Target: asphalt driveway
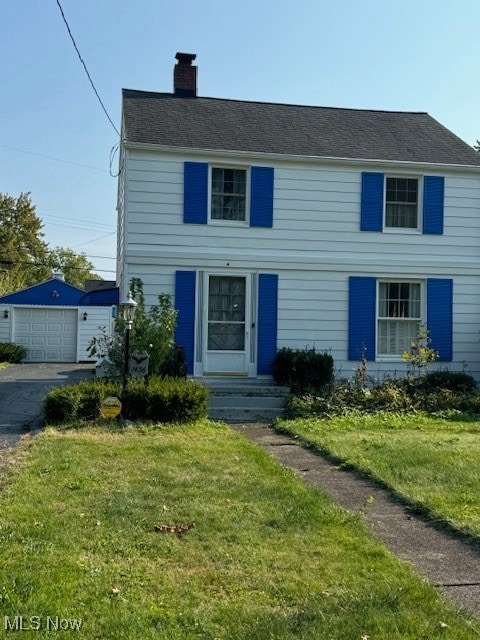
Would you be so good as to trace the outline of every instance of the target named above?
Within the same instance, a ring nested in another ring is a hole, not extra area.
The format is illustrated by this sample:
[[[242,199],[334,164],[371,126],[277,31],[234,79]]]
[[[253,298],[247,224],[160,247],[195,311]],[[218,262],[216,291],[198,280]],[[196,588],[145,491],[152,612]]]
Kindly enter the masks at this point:
[[[0,371],[0,447],[15,446],[23,435],[39,427],[41,423],[42,405],[42,400],[51,388],[69,384],[74,384],[84,379],[93,379],[94,364],[72,364],[68,363],[42,364],[24,364],[12,365]]]

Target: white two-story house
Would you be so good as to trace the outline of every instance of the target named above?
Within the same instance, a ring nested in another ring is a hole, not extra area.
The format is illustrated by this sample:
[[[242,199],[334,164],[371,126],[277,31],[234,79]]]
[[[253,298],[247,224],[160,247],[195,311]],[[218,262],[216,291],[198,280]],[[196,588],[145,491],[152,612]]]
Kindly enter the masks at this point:
[[[153,304],[159,292],[171,293],[178,312],[177,342],[184,346],[190,375],[270,375],[275,353],[280,347],[329,349],[342,376],[350,375],[364,352],[371,375],[406,371],[401,354],[408,350],[420,324],[426,325],[441,366],[466,371],[480,380],[480,155],[426,113],[392,112],[278,104],[198,97],[195,55],[176,54],[173,94],[124,89],[118,208],[118,283],[124,295],[133,276],[143,280],[147,304]]]

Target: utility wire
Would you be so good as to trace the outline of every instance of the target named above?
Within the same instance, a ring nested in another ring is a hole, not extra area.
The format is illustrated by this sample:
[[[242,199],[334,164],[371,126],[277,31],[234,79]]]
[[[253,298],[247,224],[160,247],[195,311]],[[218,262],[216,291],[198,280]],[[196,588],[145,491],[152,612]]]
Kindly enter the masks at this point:
[[[106,227],[108,229],[115,229],[115,225],[113,224],[100,223],[95,221],[87,220],[82,220],[74,218],[69,218],[64,216],[60,216],[52,214],[45,214],[39,213],[38,215],[42,218],[51,218],[65,222],[72,222],[80,224],[90,224],[94,225],[98,227]],[[97,230],[102,230],[101,228]]]
[[[0,144],[0,148],[8,150],[22,153],[43,158],[55,161],[57,162],[69,164],[107,173],[107,169],[101,169],[101,168],[83,164],[75,162],[57,158],[42,154],[25,150],[12,147],[6,145]]]
[[[109,236],[117,234],[116,233],[116,231],[109,233],[102,236],[89,241],[74,245],[71,247],[74,248],[100,240]]]
[[[43,220],[44,225],[50,225],[55,227],[70,228],[74,229],[98,232],[102,231],[103,232],[108,230],[105,228],[97,227],[87,224],[81,224],[80,220],[77,225],[71,224],[67,224],[57,221]]]
[[[17,265],[27,265],[31,267],[38,267],[42,266],[47,267],[52,267],[52,265],[45,262],[33,262],[18,260],[0,260],[0,265],[10,265],[8,266]],[[100,271],[107,273],[116,273],[114,270],[100,269],[93,267],[92,272]],[[87,267],[78,267],[68,266],[68,269],[74,270],[85,271]]]
[[[98,100],[105,114],[111,125],[119,137],[120,134],[112,120],[109,115],[101,99],[95,86],[85,63],[81,55],[71,31],[70,27],[68,23],[61,5],[59,0],[56,0],[58,6],[64,22],[71,40],[78,56],[83,66],[87,76]]]

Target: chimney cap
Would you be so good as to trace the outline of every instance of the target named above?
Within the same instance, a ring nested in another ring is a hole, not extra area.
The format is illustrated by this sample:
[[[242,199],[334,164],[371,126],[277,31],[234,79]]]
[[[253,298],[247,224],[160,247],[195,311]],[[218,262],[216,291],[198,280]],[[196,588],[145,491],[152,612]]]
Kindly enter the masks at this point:
[[[191,64],[196,58],[196,54],[188,53],[177,52],[175,58],[180,62],[178,63],[191,65]]]

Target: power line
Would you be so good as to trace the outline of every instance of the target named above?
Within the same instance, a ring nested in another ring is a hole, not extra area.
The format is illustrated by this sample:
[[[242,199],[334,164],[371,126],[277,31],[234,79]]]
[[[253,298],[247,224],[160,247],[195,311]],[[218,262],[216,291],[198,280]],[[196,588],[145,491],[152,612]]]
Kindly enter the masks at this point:
[[[100,240],[109,236],[117,234],[116,233],[116,231],[109,233],[97,238],[93,239],[89,241],[74,245],[71,247],[74,248]]]
[[[33,262],[18,260],[13,261],[9,260],[0,260],[0,264],[13,266],[14,265],[27,265],[31,267],[40,267],[42,266],[52,268],[52,265],[44,262]],[[116,273],[116,270],[98,269],[93,267],[92,271],[94,272],[98,271],[106,273]],[[68,269],[71,270],[85,271],[86,270],[91,271],[86,267],[80,267],[68,266]]]
[[[62,163],[64,163],[103,172],[107,174],[107,170],[96,167],[62,159],[57,158],[50,156],[38,153],[16,148],[1,144],[0,143],[0,148],[22,153],[47,159]]]
[[[95,86],[85,63],[81,55],[71,31],[70,27],[67,21],[63,10],[59,0],[56,0],[58,6],[69,35],[78,56],[83,66],[87,76],[98,100],[105,114],[111,125],[119,137],[120,134],[112,120],[109,115],[101,99]]]
[[[115,260],[118,259],[114,256],[102,256],[87,254],[83,254],[88,258],[99,259],[104,259]]]
[[[89,220],[81,220],[73,218],[69,218],[64,216],[59,216],[52,214],[38,214],[42,219],[47,218],[52,218],[58,220],[64,221],[68,221],[80,224],[92,224],[99,227],[105,227],[108,229],[114,229],[116,225],[112,224],[107,224]],[[98,229],[101,230],[103,229]]]
[[[56,220],[54,221],[46,220],[42,216],[42,222],[46,225],[50,225],[56,227],[70,228],[80,230],[99,232],[104,232],[108,230],[108,228],[113,228],[113,225],[109,227],[104,228],[98,227],[88,223],[82,224],[82,222],[78,220],[77,224],[67,224],[60,222]]]

